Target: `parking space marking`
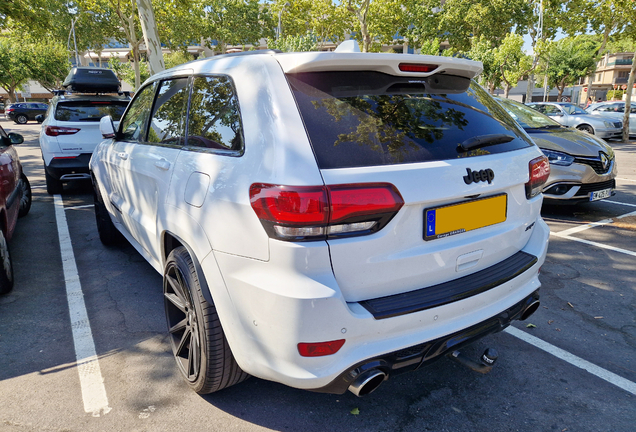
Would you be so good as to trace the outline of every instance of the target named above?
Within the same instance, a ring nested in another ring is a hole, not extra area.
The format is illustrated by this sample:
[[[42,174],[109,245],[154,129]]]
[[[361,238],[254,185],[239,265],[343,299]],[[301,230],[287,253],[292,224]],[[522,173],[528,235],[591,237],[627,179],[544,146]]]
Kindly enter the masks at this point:
[[[70,206],[63,208],[66,210],[73,210],[87,208],[93,208],[94,206],[94,204],[90,204],[90,205]]]
[[[619,202],[608,200],[603,200],[602,202],[606,203],[610,203],[620,205],[628,206],[632,207],[636,207],[636,204],[627,203]]]
[[[504,331],[556,357],[584,370],[626,391],[636,395],[636,383],[635,383],[572,354],[566,351],[540,339],[514,327],[508,326]]]
[[[558,233],[551,232],[550,234],[564,239],[576,241],[582,243],[604,249],[606,249],[636,257],[636,252],[628,250],[607,245],[600,243],[578,238],[565,235],[561,235]]]
[[[632,179],[622,178],[617,178],[619,177],[615,178],[618,180],[629,181],[636,182],[636,180]]]
[[[77,364],[85,412],[90,413],[96,417],[111,411],[109,406],[96,351],[78,272],[65,213],[63,200],[60,195],[54,195],[54,204],[66,289],[68,305]]]
[[[578,226],[555,233],[560,236],[565,237],[591,228],[608,224],[613,222],[613,219],[606,219],[598,222],[594,222],[583,225]]]

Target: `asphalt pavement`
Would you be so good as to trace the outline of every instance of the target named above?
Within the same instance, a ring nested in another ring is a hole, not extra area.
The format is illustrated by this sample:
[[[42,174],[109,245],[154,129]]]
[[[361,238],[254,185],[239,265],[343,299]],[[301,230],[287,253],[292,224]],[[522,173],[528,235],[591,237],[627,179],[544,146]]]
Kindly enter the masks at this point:
[[[609,142],[616,152],[619,166],[616,195],[604,201],[575,206],[544,206],[543,216],[552,229],[548,257],[541,271],[541,307],[526,322],[514,322],[514,329],[487,337],[464,351],[476,359],[488,346],[498,349],[500,358],[490,374],[481,375],[445,358],[426,368],[388,380],[376,392],[364,398],[313,393],[254,378],[215,394],[200,396],[192,392],[181,380],[167,341],[162,296],[162,279],[130,245],[104,247],[99,240],[95,224],[90,185],[79,182],[70,183],[58,198],[46,194],[41,156],[37,141],[39,124],[19,125],[0,119],[6,130],[24,134],[26,142],[16,148],[33,187],[33,206],[28,216],[19,220],[11,246],[16,282],[13,293],[0,298],[0,432],[37,431],[431,431],[592,431],[633,432],[636,428],[636,143]],[[76,360],[77,341],[74,330],[89,328],[96,358],[79,364]],[[67,291],[75,283],[82,290],[71,297],[84,299],[86,319],[74,314]],[[60,247],[66,225],[69,248]],[[86,387],[86,377],[99,377],[92,387]],[[76,277],[68,275],[73,263]]]

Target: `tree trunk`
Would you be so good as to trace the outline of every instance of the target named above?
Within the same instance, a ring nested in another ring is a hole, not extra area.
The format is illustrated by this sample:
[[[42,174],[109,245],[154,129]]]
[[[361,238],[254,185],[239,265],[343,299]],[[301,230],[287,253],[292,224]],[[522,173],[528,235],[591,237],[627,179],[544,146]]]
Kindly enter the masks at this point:
[[[623,127],[622,142],[629,142],[629,116],[631,109],[631,98],[634,88],[634,84],[636,76],[636,52],[632,61],[630,73],[628,80],[624,114],[623,123]]]
[[[153,75],[164,70],[165,66],[155,19],[152,4],[150,0],[137,0],[138,11],[147,52],[150,74]]]
[[[504,96],[507,100],[509,98],[509,94],[511,87],[508,83],[505,83],[504,86]]]

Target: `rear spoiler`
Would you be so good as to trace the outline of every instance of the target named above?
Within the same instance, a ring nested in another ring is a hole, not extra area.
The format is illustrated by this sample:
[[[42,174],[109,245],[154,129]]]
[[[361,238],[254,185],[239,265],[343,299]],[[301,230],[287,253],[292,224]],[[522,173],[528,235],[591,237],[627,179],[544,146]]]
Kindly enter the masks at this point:
[[[340,71],[373,71],[380,72],[395,76],[410,77],[424,77],[439,74],[444,74],[463,77],[472,79],[483,71],[483,63],[470,60],[438,56],[406,54],[364,53],[348,52],[306,52],[302,53],[276,54],[272,56],[280,63],[284,72],[289,74],[307,72]]]

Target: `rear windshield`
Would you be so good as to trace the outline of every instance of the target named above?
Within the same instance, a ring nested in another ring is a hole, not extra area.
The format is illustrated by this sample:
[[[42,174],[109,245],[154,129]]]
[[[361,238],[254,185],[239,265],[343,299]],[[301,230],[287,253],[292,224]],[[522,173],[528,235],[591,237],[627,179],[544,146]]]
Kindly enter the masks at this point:
[[[76,101],[62,102],[58,103],[55,113],[55,119],[61,121],[76,121],[99,122],[103,116],[110,115],[115,121],[119,121],[127,106],[129,101]]]
[[[413,78],[397,77],[377,72],[314,72],[313,73],[287,74],[319,165],[322,169],[373,166],[436,161],[499,153],[528,147],[533,145],[508,114],[477,84],[466,78],[438,75],[425,78]],[[460,145],[476,137],[500,134],[510,135],[508,142],[464,150]]]

